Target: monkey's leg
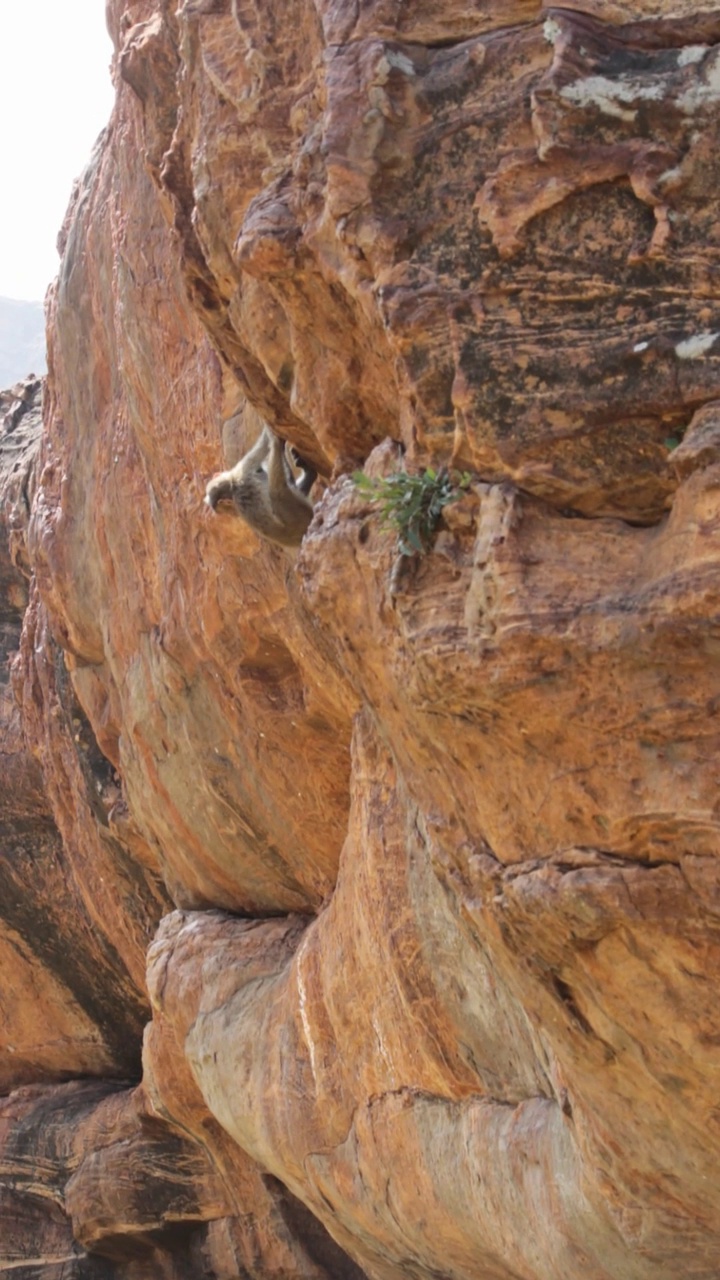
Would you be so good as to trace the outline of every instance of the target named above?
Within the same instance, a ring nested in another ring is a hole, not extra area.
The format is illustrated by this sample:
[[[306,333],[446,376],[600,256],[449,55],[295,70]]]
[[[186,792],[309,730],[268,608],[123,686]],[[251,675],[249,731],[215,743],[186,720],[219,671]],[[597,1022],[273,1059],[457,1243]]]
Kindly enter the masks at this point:
[[[293,476],[293,482],[298,490],[307,496],[314,483],[317,478],[318,472],[294,447],[290,446],[291,455],[295,464],[302,472],[302,476],[297,481]]]
[[[283,536],[276,539],[287,545],[299,545],[312,518],[313,508],[312,501],[295,486],[294,479],[288,480],[286,472],[287,462],[284,442],[274,439],[268,465],[268,486],[267,493],[272,514],[283,530]]]
[[[317,470],[304,460],[301,460],[299,464],[302,468],[303,472],[302,476],[297,484],[298,490],[307,496],[309,493],[316,479],[318,474]]]

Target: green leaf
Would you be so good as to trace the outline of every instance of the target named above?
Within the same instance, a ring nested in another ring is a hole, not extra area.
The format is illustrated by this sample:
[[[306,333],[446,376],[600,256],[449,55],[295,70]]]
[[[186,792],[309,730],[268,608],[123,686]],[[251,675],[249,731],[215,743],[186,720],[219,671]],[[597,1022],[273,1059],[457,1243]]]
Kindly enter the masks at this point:
[[[470,483],[471,477],[468,472],[459,477],[443,466],[437,470],[429,466],[421,473],[396,472],[374,481],[361,471],[353,473],[353,481],[360,492],[379,504],[382,527],[395,529],[398,549],[402,555],[413,556],[426,553],[431,546],[433,534],[445,506],[458,498],[460,491]]]

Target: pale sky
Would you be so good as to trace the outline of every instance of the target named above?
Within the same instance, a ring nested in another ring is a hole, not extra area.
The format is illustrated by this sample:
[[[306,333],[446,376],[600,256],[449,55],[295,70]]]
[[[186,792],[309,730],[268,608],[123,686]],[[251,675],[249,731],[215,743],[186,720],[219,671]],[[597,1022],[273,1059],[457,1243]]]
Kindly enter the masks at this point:
[[[109,69],[112,47],[105,25],[105,0],[0,0],[0,48],[3,54],[0,75],[0,296],[34,301],[41,300],[58,267],[56,240],[68,202],[73,182],[88,162],[95,139],[109,119],[113,98]]]

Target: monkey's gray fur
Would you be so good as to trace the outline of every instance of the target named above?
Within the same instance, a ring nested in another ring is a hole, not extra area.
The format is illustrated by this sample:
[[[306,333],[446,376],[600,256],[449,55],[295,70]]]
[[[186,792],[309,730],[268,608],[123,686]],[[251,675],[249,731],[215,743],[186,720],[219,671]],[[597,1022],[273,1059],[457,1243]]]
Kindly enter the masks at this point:
[[[296,480],[286,456],[285,443],[266,425],[254,446],[234,467],[213,477],[207,485],[205,501],[215,510],[220,502],[232,502],[238,515],[263,537],[279,545],[294,547],[300,544],[312,518],[313,506],[308,494],[317,476],[317,471],[294,451],[293,457],[303,474]]]

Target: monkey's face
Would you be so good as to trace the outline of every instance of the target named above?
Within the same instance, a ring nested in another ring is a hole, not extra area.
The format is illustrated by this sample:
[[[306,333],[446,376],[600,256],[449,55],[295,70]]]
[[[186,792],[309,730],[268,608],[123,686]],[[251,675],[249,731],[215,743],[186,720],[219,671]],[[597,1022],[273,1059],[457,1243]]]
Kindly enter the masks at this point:
[[[211,509],[219,514],[229,514],[235,512],[235,505],[233,499],[233,487],[232,480],[225,474],[220,474],[209,481],[206,489],[205,502]]]

